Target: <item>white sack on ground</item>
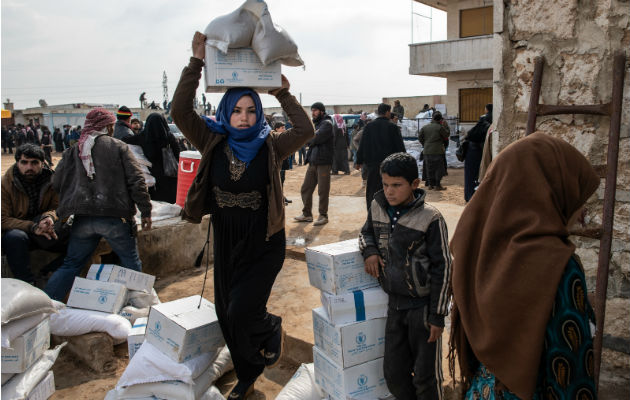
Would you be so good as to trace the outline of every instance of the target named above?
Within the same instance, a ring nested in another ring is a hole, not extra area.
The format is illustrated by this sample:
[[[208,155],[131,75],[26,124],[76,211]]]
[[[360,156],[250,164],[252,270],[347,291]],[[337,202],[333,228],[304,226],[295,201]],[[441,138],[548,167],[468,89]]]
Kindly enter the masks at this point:
[[[223,53],[227,53],[228,48],[234,48],[251,47],[265,66],[275,62],[290,66],[300,66],[304,64],[298,53],[298,47],[286,31],[273,23],[266,2],[258,0],[247,0],[238,9],[231,13],[217,18],[210,22],[203,33],[207,36],[206,44],[216,48]]]
[[[127,304],[137,308],[142,308],[149,307],[152,305],[160,304],[159,298],[154,288],[151,293],[147,293],[142,291],[129,290],[127,296]]]
[[[46,318],[50,313],[43,313],[12,321],[2,326],[1,333],[1,348],[11,348],[10,343],[15,339],[34,327]]]
[[[211,365],[217,353],[205,353],[183,363],[178,363],[172,360],[150,343],[145,341],[132,358],[117,384],[117,388],[146,383],[177,380],[189,384]]]
[[[115,391],[116,396],[111,399],[136,399],[151,396],[161,399],[193,400],[201,398],[214,381],[214,370],[212,364],[189,384],[178,380],[144,383],[126,387],[117,387]],[[137,357],[134,356],[133,360]]]
[[[148,317],[149,312],[151,307],[138,308],[131,306],[124,306],[118,314],[129,321],[133,325],[138,318]]]
[[[113,338],[116,343],[121,343],[126,341],[131,329],[131,322],[118,314],[113,314],[90,310],[86,310],[70,308],[64,308],[59,313],[51,315],[50,324],[51,334],[59,336],[77,336],[92,332],[103,332],[108,334]]]
[[[182,207],[176,204],[171,204],[166,202],[151,200],[152,209],[151,214],[152,222],[155,222],[175,217],[179,217],[181,213]],[[135,218],[138,225],[140,225],[141,219],[141,215],[140,211],[136,209],[136,213]]]
[[[225,400],[225,398],[220,391],[216,386],[212,386],[201,396],[200,400]]]
[[[53,302],[48,295],[41,290],[23,281],[10,278],[1,278],[1,322],[3,325],[9,322],[34,315],[44,313],[51,313],[56,312]]]
[[[67,344],[64,343],[51,350],[47,350],[30,368],[23,373],[16,375],[5,384],[2,388],[1,400],[23,400],[33,389],[47,374],[54,364],[61,350]]]
[[[323,398],[324,394],[319,386],[316,384],[314,376],[314,363],[302,364],[298,369],[293,376],[281,391],[276,398],[276,400],[319,400]]]

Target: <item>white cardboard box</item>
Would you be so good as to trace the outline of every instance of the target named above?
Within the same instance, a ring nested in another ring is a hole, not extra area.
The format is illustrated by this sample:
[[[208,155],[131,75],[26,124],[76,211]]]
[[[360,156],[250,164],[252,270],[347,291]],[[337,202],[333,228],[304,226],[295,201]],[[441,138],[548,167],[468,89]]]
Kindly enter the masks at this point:
[[[204,298],[199,309],[200,296],[196,295],[152,306],[150,311],[145,335],[145,339],[176,362],[186,361],[203,353],[215,351],[225,343],[222,334],[213,304]]]
[[[27,370],[50,346],[50,333],[49,318],[46,318],[37,325],[10,342],[11,349],[1,348],[1,367],[2,373],[21,373]]]
[[[332,323],[336,325],[378,318],[382,318],[387,316],[388,302],[388,295],[379,287],[354,291],[351,293],[336,295],[321,291],[321,302],[327,313],[328,318]]]
[[[136,290],[151,293],[155,282],[155,276],[147,274],[137,271],[112,264],[92,264],[86,276],[87,279],[109,282],[120,283],[130,290]]]
[[[133,325],[131,330],[128,336],[127,343],[128,341],[128,347],[129,359],[132,359],[136,352],[140,347],[144,341],[148,318],[144,317],[142,318],[138,318]]]
[[[55,384],[53,371],[49,371],[47,375],[39,382],[27,396],[27,400],[45,400],[51,397],[55,392]]]
[[[104,312],[109,313],[119,313],[126,300],[126,288],[122,284],[110,282],[104,282],[76,277],[71,290],[67,304],[67,306]]]
[[[357,238],[344,241],[308,248],[306,248],[305,253],[308,270],[309,280],[311,285],[331,294],[341,294],[363,289],[374,287],[379,285],[377,279],[366,273],[364,269],[364,263],[362,255],[360,253]]]
[[[329,358],[315,345],[313,349],[315,376],[315,381],[333,400],[362,399],[376,399],[386,397],[389,393],[385,382],[383,370],[383,357],[368,362],[344,369]]]
[[[324,307],[313,309],[312,315],[313,321],[314,344],[334,362],[344,368],[351,367],[384,356],[385,342],[385,332],[386,318],[381,318],[341,325],[334,325],[327,318]]]
[[[267,90],[281,87],[281,64],[277,62],[264,66],[254,51],[250,48],[228,49],[227,54],[224,54],[212,46],[206,45],[204,70],[205,74],[206,92],[223,92],[231,87],[251,87],[260,90]]]

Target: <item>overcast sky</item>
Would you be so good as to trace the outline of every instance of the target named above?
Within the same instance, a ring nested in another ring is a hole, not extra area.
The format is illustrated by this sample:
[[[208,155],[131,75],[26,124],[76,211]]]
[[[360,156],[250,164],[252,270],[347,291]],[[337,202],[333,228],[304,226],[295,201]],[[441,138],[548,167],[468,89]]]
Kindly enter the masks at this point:
[[[146,91],[148,101],[162,102],[162,73],[167,72],[169,95],[171,99],[182,69],[191,55],[191,39],[196,30],[203,31],[208,23],[216,17],[229,13],[242,4],[241,0],[188,0],[184,1],[150,0],[125,1],[121,0],[96,1],[74,0],[1,0],[1,94],[3,103],[9,97],[17,109],[38,106],[38,99],[45,99],[49,105],[84,102],[93,103],[111,103],[138,107],[140,93]],[[319,101],[329,104],[377,103],[383,97],[445,94],[447,82],[443,79],[409,75],[409,45],[412,39],[412,0],[379,1],[375,0],[266,0],[274,23],[282,26],[298,45],[306,69],[283,66],[283,72],[291,82],[291,91],[306,105]],[[433,9],[432,40],[446,39],[446,13]],[[425,29],[423,39],[428,39],[428,20],[417,17],[415,23]],[[265,106],[274,106],[278,103],[270,95],[261,96]],[[208,94],[207,98],[216,106],[220,94]],[[429,8],[415,4],[415,9],[429,16]],[[417,31],[413,41],[419,40]]]

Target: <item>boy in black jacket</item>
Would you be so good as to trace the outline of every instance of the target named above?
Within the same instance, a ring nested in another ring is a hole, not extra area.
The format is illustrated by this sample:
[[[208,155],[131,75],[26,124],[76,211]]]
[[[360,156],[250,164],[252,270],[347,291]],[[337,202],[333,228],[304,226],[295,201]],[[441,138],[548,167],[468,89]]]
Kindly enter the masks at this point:
[[[446,223],[438,210],[424,202],[425,192],[419,188],[418,170],[415,158],[406,153],[396,153],[387,157],[380,166],[383,184],[383,190],[376,193],[360,235],[360,248],[365,261],[366,272],[378,278],[381,286],[389,295],[389,307],[386,328],[384,364],[384,375],[390,392],[399,400],[424,399],[442,399],[441,338],[449,303],[451,263]]]

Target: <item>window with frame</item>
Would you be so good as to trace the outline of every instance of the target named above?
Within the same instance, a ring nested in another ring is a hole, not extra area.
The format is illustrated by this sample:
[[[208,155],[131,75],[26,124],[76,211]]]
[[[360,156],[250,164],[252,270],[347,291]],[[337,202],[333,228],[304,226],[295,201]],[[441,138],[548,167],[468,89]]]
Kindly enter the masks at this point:
[[[460,122],[477,122],[481,115],[485,114],[485,105],[491,103],[492,103],[492,87],[485,88],[477,88],[459,89],[459,108]]]
[[[460,10],[460,38],[471,37],[476,36],[489,35],[493,33],[493,6],[485,7]]]

